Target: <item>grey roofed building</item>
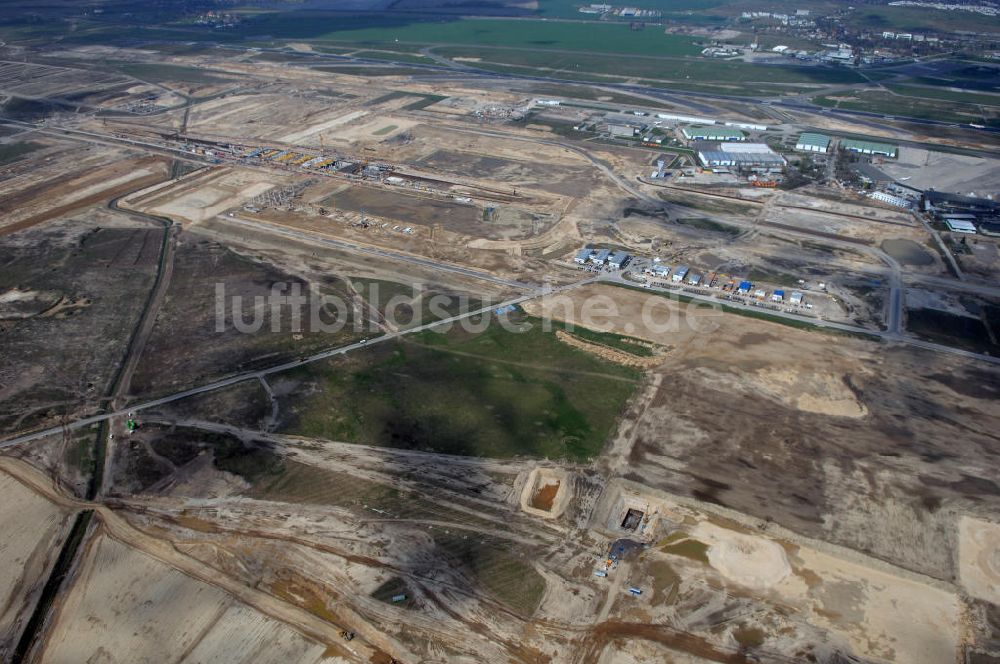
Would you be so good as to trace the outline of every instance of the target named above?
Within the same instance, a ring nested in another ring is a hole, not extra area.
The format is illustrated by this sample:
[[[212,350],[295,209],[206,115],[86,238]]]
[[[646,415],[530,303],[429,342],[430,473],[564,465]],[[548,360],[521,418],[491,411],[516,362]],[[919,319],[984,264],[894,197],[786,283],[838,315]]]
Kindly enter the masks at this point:
[[[768,145],[757,143],[735,144],[722,144],[711,142],[700,142],[695,145],[701,165],[708,167],[733,167],[752,170],[781,170],[785,164],[784,158],[770,149]]]
[[[614,137],[634,137],[638,132],[638,128],[631,125],[623,124],[609,123],[608,127],[610,134]]]
[[[800,136],[796,144],[796,149],[803,151],[825,153],[828,151],[831,141],[831,137],[823,134],[809,132],[803,132]]]
[[[693,126],[683,128],[681,133],[689,140],[730,141],[742,141],[746,140],[745,134],[741,131],[737,129],[727,127],[709,126]]]
[[[623,251],[619,251],[613,253],[607,260],[607,265],[612,268],[619,269],[629,260],[629,254]]]
[[[595,263],[603,265],[607,260],[610,256],[612,252],[610,249],[600,249],[595,254],[592,259]]]
[[[889,156],[895,158],[898,154],[898,146],[890,144],[870,141],[847,139],[840,139],[840,145],[841,149],[865,154]]]
[[[588,248],[584,248],[579,251],[575,256],[574,261],[581,264],[588,262],[594,254],[593,250]]]

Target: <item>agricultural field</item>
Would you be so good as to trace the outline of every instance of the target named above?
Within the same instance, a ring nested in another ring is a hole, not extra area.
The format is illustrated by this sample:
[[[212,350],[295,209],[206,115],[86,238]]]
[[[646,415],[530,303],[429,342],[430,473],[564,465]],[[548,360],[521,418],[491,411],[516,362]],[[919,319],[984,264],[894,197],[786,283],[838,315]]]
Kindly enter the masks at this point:
[[[1000,32],[1000,19],[981,15],[973,12],[936,10],[931,8],[890,6],[863,6],[848,17],[850,23],[865,28],[875,30],[892,30],[913,32],[930,31],[955,31]]]

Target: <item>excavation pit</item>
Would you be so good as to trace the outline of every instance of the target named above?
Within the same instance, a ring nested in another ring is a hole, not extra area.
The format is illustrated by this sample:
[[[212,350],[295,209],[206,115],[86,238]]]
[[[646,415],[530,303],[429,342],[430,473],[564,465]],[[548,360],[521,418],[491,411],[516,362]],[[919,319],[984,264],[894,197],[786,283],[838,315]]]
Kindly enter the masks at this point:
[[[572,496],[572,485],[566,472],[558,469],[544,468],[535,468],[529,474],[524,483],[521,493],[521,508],[528,513],[549,518],[556,518],[562,514]]]

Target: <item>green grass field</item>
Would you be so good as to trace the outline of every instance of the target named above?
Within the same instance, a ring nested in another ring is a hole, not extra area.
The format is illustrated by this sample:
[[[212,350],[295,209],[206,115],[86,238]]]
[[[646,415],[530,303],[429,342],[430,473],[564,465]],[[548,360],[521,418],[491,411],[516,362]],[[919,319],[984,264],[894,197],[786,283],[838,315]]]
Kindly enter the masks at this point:
[[[843,95],[857,97],[853,99],[836,99],[837,95],[815,97],[812,102],[827,107],[870,112],[958,123],[981,123],[993,125],[1000,124],[1000,107],[986,107],[943,100],[912,97],[903,97],[886,92],[868,90],[858,94]]]
[[[861,28],[877,30],[890,30],[914,32],[968,31],[981,32],[1000,32],[1000,19],[966,11],[949,11],[918,7],[886,6],[877,6],[864,4],[859,6],[856,11],[849,15],[846,22]]]
[[[672,81],[681,80],[696,84],[736,83],[741,85],[751,82],[774,84],[844,84],[864,82],[863,78],[855,71],[843,68],[762,65],[698,58],[685,59],[677,56],[697,54],[698,48],[683,49],[679,47],[673,49],[661,48],[644,55],[665,57],[612,57],[574,53],[568,54],[553,54],[542,50],[526,49],[515,50],[483,47],[447,47],[435,48],[435,53],[446,57],[478,58],[487,62],[529,68],[545,68],[549,75],[571,78],[583,74],[600,74],[624,77],[640,77]]]
[[[976,104],[1000,107],[1000,95],[982,94],[953,90],[946,88],[922,87],[891,84],[884,86],[897,94],[916,98],[937,100],[967,104]]]
[[[645,0],[636,6],[646,9],[658,9],[666,15],[711,9],[725,5],[733,0]],[[575,18],[579,19],[592,18],[596,20],[599,15],[585,14],[579,12],[579,7],[591,3],[580,0],[538,0],[538,12],[541,16],[556,18]]]
[[[532,327],[521,334],[504,330],[494,318],[486,330],[474,333],[456,328],[445,334],[426,332],[407,337],[406,341],[386,343],[346,357],[289,371],[288,378],[303,382],[302,392],[289,399],[290,432],[327,439],[465,455],[504,458],[518,456],[561,458],[582,461],[595,457],[614,428],[619,413],[636,386],[642,373],[604,360],[560,342],[553,331],[543,331],[538,320],[515,313],[511,317]]]
[[[363,65],[343,65],[341,66],[323,66],[314,68],[318,71],[322,71],[330,73],[366,77],[397,76],[410,76],[414,75],[427,74],[427,70],[413,67],[394,66],[388,65],[384,67]]]
[[[328,13],[303,11],[262,15],[242,26],[239,32],[249,35],[266,35],[274,39],[295,38],[366,45],[428,44],[522,47],[593,52],[596,44],[604,52],[628,54],[694,54],[699,50],[688,37],[664,34],[659,28],[633,32],[626,23],[583,23],[505,20],[464,19],[448,20],[404,20],[381,16],[346,16]]]
[[[438,64],[433,60],[426,57],[409,53],[380,50],[363,50],[352,53],[356,57],[362,58],[384,60],[403,63],[426,64]]]

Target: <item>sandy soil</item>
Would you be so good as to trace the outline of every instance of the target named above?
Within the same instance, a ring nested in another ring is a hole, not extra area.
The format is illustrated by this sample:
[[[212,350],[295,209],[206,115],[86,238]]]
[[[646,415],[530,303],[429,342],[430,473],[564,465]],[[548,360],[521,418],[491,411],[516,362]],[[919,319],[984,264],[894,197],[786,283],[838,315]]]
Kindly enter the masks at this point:
[[[608,644],[601,654],[598,664],[705,664],[714,660],[706,659],[674,650],[653,642],[635,639],[629,640],[623,638],[615,640]]]
[[[1000,605],[1000,525],[963,515],[959,522],[959,576],[961,584],[970,595]]]
[[[58,186],[52,186],[51,174],[42,169],[31,178],[18,183],[10,182],[5,185],[6,196],[0,197],[0,214],[4,220],[0,224],[0,233],[14,232],[57,217],[155,182],[165,178],[167,173],[167,161],[156,157],[145,157],[134,159],[123,159],[89,169],[83,168],[82,173],[75,177],[57,176]]]
[[[556,335],[559,340],[568,345],[585,351],[614,362],[625,365],[646,368],[662,364],[663,360],[661,354],[651,357],[636,356],[630,353],[603,346],[585,341],[561,330],[557,330]]]
[[[190,661],[266,662],[281,664],[291,661],[307,663],[324,661],[325,647],[304,637],[282,624],[239,604],[224,592],[195,580],[125,545],[101,536],[91,545],[87,559],[50,635],[42,656],[44,661],[67,664],[83,661],[117,662],[132,664],[162,662],[165,653],[186,654]]]
[[[279,140],[286,143],[299,143],[306,139],[352,121],[368,114],[368,112],[363,110],[356,110],[341,115],[309,127],[303,130],[284,135]]]
[[[8,475],[0,473],[0,529],[4,533],[0,545],[0,655],[0,659],[7,660],[24,624],[33,609],[49,568],[53,564],[58,553],[58,543],[69,526],[71,512],[61,508],[39,496]]]
[[[280,187],[293,179],[287,176],[246,169],[215,168],[200,170],[167,186],[148,189],[122,202],[122,206],[170,218],[185,224],[197,224],[212,218],[226,210],[240,205],[276,186]]]
[[[710,545],[707,552],[709,564],[721,573],[727,580],[740,585],[759,590],[773,587],[785,579],[793,571],[784,550],[777,542],[734,532],[703,521],[691,534],[697,539]]]
[[[523,305],[530,314],[547,316],[600,330],[635,336],[666,347],[703,348],[711,335],[722,337],[767,330],[777,331],[775,324],[753,321],[709,308],[688,307],[658,296],[602,285],[590,285],[558,297],[529,302]],[[843,381],[842,375],[796,365],[794,370],[787,366],[761,366],[737,376],[721,372],[710,366],[700,367],[698,371],[706,382],[727,390],[733,389],[763,394],[805,412],[860,418],[865,416],[867,409]],[[611,316],[605,313],[604,305],[611,306]],[[726,346],[718,346],[721,352],[726,353]]]
[[[527,513],[545,518],[554,519],[560,517],[573,497],[573,490],[568,473],[562,470],[546,468],[535,468],[530,473],[523,487],[520,498],[521,508]]]

